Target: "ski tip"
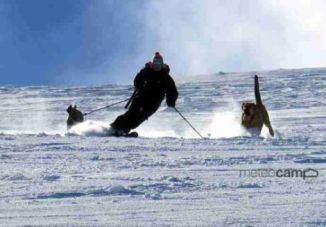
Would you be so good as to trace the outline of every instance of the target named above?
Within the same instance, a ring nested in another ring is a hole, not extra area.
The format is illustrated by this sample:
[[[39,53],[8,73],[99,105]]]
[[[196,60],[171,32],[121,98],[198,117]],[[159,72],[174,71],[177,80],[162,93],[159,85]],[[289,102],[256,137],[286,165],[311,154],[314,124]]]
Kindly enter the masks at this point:
[[[134,137],[135,138],[139,136],[137,132],[131,132],[127,134],[126,137]]]

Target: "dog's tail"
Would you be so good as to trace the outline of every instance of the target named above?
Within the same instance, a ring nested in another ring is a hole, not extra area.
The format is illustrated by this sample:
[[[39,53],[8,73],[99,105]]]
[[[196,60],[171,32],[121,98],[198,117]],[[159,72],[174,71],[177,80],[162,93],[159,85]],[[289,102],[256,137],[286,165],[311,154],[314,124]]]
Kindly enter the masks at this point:
[[[262,105],[262,102],[260,93],[259,84],[258,77],[259,76],[255,75],[255,94],[256,104],[258,105]]]

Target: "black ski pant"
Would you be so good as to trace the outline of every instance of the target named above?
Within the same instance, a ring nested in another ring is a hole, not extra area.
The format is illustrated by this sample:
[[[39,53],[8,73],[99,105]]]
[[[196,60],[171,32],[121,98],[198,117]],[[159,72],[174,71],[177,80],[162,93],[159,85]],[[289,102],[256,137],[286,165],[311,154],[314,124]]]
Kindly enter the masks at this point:
[[[117,129],[125,131],[127,133],[132,129],[136,128],[158,110],[162,101],[164,97],[159,99],[158,98],[144,97],[141,96],[139,97],[134,98],[128,110],[125,114],[118,116],[115,121],[110,125],[116,129]]]

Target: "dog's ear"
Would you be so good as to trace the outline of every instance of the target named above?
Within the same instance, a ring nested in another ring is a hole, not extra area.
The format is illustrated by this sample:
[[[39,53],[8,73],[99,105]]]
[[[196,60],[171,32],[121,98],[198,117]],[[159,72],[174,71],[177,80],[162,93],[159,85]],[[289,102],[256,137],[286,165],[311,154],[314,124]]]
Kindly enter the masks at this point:
[[[246,107],[246,103],[242,103],[241,109],[244,110]]]
[[[69,113],[70,113],[72,109],[72,106],[70,104],[69,107],[65,110]]]
[[[73,109],[77,109],[77,107],[78,106],[74,105]]]

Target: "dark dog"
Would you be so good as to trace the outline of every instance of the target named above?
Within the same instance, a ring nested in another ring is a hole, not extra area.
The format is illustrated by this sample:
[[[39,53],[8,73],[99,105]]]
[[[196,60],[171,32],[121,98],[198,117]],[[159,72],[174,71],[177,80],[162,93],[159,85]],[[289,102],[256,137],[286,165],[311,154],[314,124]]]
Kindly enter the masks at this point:
[[[70,105],[67,109],[69,116],[67,120],[67,128],[68,130],[73,126],[84,121],[84,116],[81,111],[77,110],[77,106],[76,105],[73,107]]]
[[[247,102],[242,104],[242,123],[241,121],[242,126],[246,128],[249,132],[257,134],[260,134],[262,128],[264,124],[268,127],[270,135],[274,137],[274,132],[270,122],[268,113],[265,107],[262,102],[259,89],[259,84],[258,77],[259,76],[255,75],[255,95],[256,103],[249,103]]]

